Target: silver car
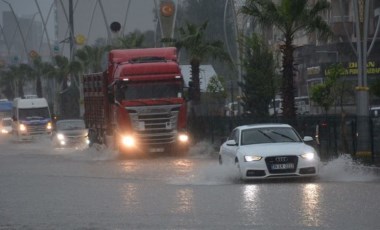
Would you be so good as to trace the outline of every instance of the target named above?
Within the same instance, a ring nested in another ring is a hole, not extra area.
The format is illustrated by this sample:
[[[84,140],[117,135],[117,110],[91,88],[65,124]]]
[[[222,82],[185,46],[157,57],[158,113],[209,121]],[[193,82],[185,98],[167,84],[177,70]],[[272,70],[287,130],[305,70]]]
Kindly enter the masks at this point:
[[[56,122],[54,129],[52,133],[52,142],[54,147],[58,147],[62,148],[69,147],[88,147],[89,143],[88,133],[88,129],[86,128],[84,120],[80,119],[66,119],[64,120],[60,120]]]

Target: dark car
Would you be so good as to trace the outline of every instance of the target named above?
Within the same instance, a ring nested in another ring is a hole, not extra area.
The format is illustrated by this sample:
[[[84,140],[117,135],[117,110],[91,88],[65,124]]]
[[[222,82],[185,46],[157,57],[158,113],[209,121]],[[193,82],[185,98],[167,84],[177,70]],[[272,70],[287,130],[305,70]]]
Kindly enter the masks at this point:
[[[88,129],[86,128],[84,120],[80,119],[67,119],[63,120],[60,120],[56,122],[52,135],[53,146],[62,148],[67,147],[88,147],[89,143],[88,133]]]

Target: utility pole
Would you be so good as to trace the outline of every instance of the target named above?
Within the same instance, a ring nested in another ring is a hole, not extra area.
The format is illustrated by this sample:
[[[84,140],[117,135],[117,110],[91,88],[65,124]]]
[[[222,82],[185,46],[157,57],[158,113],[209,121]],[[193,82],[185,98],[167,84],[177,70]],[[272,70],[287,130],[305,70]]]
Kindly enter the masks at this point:
[[[355,23],[356,39],[356,50],[358,62],[358,84],[355,88],[356,92],[357,125],[356,123],[357,131],[357,147],[355,155],[359,156],[364,155],[368,155],[371,151],[370,152],[369,133],[369,124],[368,120],[369,110],[369,88],[367,84],[367,41],[369,9],[369,0],[354,0],[353,4],[354,8]]]
[[[74,27],[73,10],[73,0],[69,0],[69,25],[70,33],[69,37],[70,49],[70,61],[73,61],[74,53],[74,47],[75,43],[74,38]]]

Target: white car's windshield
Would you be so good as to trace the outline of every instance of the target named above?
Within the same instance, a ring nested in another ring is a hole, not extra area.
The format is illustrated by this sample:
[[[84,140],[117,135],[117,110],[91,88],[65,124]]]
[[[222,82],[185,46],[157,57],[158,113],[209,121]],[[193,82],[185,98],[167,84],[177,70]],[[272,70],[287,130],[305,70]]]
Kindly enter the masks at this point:
[[[60,130],[68,130],[81,129],[85,129],[85,124],[83,120],[72,120],[68,121],[61,121],[57,122],[57,129]]]
[[[251,129],[243,130],[241,134],[241,145],[260,144],[265,143],[269,143],[292,142],[302,142],[302,141],[299,136],[292,128],[280,127],[267,127],[265,128],[255,128]]]

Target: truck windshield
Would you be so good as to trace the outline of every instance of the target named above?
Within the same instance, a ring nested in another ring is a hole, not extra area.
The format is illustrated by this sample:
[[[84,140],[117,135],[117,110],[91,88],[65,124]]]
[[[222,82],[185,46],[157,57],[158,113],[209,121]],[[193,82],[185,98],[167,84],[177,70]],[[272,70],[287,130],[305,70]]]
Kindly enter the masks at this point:
[[[22,120],[40,119],[43,119],[50,118],[49,111],[47,107],[43,108],[33,108],[23,109],[19,109],[19,119]]]
[[[132,83],[128,84],[128,86],[121,90],[124,90],[124,98],[129,100],[140,99],[151,99],[170,98],[174,98],[181,97],[181,93],[182,91],[181,87],[181,83],[177,82],[170,82],[172,83],[164,82],[159,82],[151,83],[145,82],[143,83]]]

